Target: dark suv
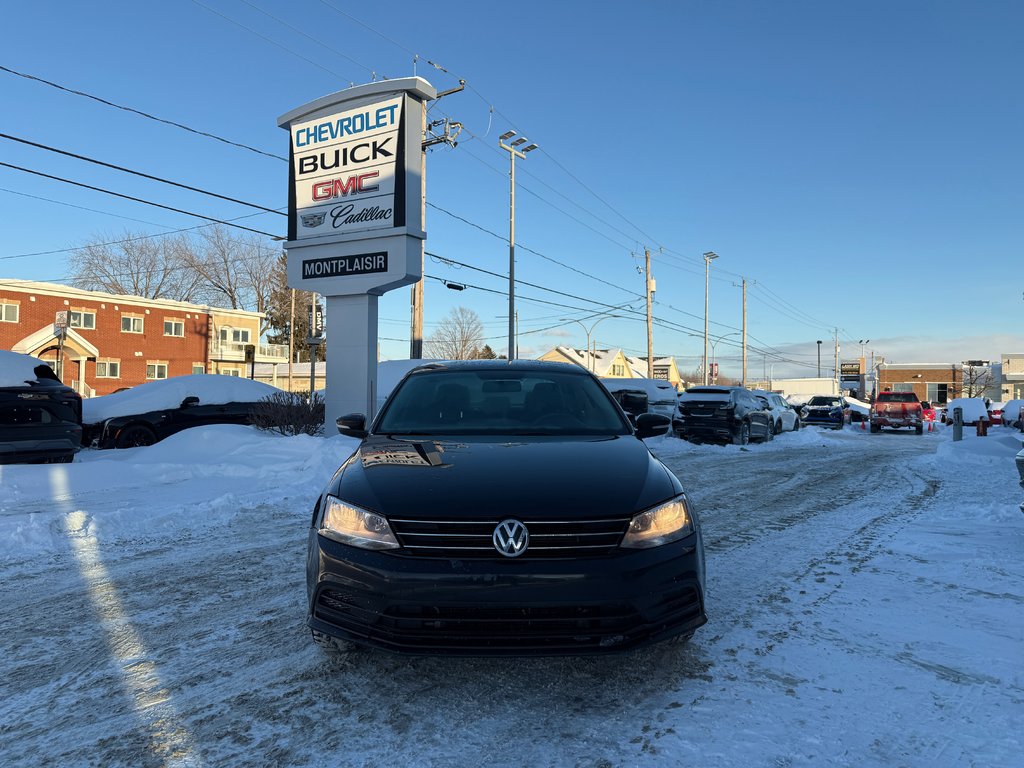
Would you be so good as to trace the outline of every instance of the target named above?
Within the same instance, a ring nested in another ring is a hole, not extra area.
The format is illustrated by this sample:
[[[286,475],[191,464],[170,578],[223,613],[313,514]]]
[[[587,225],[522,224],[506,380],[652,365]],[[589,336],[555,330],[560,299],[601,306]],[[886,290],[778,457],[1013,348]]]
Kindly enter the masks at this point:
[[[363,439],[355,453],[344,462],[315,505],[309,530],[307,563],[308,621],[315,641],[329,650],[349,650],[357,643],[397,652],[469,655],[570,655],[621,651],[655,641],[687,638],[704,623],[704,558],[699,521],[677,478],[650,451],[641,439],[667,433],[672,420],[661,414],[639,413],[634,426],[596,377],[576,366],[548,361],[479,361],[425,365],[408,373],[367,431],[362,414],[338,418],[339,431]]]
[[[70,388],[61,383],[51,368],[39,360],[26,355],[0,350],[0,464],[38,462],[70,462],[81,447],[82,439],[82,409],[80,396]]]
[[[770,441],[774,436],[774,419],[764,404],[751,391],[741,387],[713,386],[702,386],[689,388],[680,397],[679,409],[682,422],[679,435],[690,442],[714,442],[744,445],[753,440]]]

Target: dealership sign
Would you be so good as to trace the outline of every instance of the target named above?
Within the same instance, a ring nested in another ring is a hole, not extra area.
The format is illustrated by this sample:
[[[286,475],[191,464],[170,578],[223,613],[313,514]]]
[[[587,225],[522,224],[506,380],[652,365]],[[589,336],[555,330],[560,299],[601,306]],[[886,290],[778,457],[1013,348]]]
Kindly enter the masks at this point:
[[[277,123],[290,132],[289,204],[287,241],[289,286],[328,295],[376,295],[418,281],[422,275],[422,254],[425,235],[422,214],[422,137],[423,105],[437,94],[431,85],[419,78],[403,78],[353,87],[311,102],[282,116]]]

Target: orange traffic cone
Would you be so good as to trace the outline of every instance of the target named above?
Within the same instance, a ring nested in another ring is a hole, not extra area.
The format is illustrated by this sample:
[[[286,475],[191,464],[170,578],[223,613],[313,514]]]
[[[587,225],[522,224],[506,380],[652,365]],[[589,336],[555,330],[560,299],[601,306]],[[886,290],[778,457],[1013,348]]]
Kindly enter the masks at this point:
[[[928,432],[933,432],[933,422],[929,421],[928,424]]]
[[[860,427],[862,431],[866,429],[866,422],[862,420],[860,423],[861,425]]]

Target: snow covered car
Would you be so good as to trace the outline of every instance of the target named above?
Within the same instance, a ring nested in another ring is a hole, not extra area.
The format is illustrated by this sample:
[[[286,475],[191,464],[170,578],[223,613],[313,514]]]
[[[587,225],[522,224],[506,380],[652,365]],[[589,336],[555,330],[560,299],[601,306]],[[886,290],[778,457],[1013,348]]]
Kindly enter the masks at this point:
[[[625,402],[622,398],[621,393],[634,392],[646,395],[646,412],[660,414],[666,416],[672,420],[674,427],[679,418],[678,406],[679,402],[677,390],[669,381],[656,379],[642,378],[601,378],[601,382],[625,408],[629,412],[625,407]]]
[[[946,417],[947,423],[953,423],[955,409],[960,408],[962,413],[963,424],[967,426],[976,426],[979,421],[989,421],[990,417],[985,403],[982,398],[956,398],[951,400],[947,404],[947,412]]]
[[[251,424],[258,401],[282,391],[264,383],[241,378],[211,374],[196,374],[150,382],[113,394],[83,401],[83,420],[86,425],[86,442],[96,448],[127,448],[147,446],[185,429],[212,424]]]
[[[815,395],[808,400],[803,409],[803,420],[805,425],[815,425],[838,429],[843,429],[847,416],[847,405],[844,397],[838,396]]]
[[[82,400],[74,390],[60,382],[53,370],[44,362],[30,356],[0,349],[0,464],[36,462],[70,462],[82,444]]]
[[[775,420],[775,434],[785,431],[798,431],[801,426],[801,417],[797,410],[778,394],[762,390],[751,390],[755,395],[765,403]]]
[[[1003,405],[1002,424],[1005,426],[1018,429],[1022,429],[1022,417],[1024,417],[1024,400],[1021,399],[1007,400]]]
[[[470,655],[570,655],[613,652],[672,638],[685,639],[706,621],[704,598],[705,567],[700,524],[678,480],[639,439],[666,433],[670,420],[657,414],[640,414],[635,428],[597,378],[576,365],[552,362],[483,360],[425,365],[410,372],[399,384],[367,430],[363,414],[338,418],[339,432],[362,439],[356,451],[344,462],[313,507],[306,562],[308,621],[315,642],[331,652],[363,645],[404,653]]]

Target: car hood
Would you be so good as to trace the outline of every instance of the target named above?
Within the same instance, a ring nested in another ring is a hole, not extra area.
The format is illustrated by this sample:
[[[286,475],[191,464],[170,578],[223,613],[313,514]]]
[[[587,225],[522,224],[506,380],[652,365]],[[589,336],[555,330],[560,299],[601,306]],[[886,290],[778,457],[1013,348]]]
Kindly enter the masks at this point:
[[[338,472],[327,491],[351,503],[389,516],[410,515],[439,518],[484,519],[505,516],[533,519],[555,515],[561,519],[579,519],[630,514],[660,503],[682,491],[677,479],[632,435],[599,437],[462,437],[438,440],[369,436]]]

